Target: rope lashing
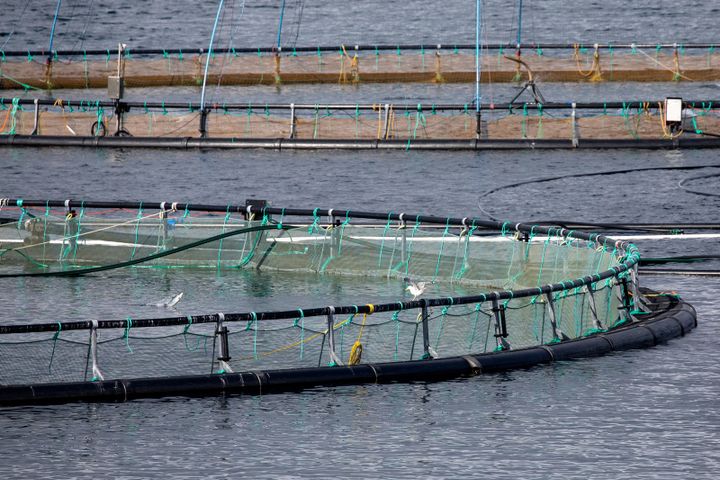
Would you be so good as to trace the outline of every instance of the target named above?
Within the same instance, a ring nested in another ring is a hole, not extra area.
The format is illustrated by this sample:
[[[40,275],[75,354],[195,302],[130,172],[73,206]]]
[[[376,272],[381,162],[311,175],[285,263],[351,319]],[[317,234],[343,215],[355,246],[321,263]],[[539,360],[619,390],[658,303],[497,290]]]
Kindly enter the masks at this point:
[[[372,315],[375,310],[375,306],[372,304],[367,304],[368,309],[368,313],[364,314],[360,329],[358,336],[351,349],[348,361],[348,365],[355,365],[359,364],[362,358],[363,348],[361,341],[366,322],[368,315]]]
[[[593,59],[591,67],[589,71],[583,71],[580,64],[580,53],[584,50],[580,44],[573,44],[574,53],[573,51],[573,57],[576,63],[577,70],[580,75],[592,82],[602,81],[602,72],[600,64],[599,46],[596,42],[594,46]]]

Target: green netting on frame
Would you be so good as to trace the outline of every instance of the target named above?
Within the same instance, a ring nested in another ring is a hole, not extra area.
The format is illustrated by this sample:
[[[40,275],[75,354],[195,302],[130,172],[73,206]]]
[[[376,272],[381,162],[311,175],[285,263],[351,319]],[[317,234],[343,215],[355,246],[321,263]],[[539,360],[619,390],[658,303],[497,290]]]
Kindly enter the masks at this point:
[[[304,210],[246,206],[193,206],[185,204],[116,204],[85,202],[28,201],[2,200],[0,235],[0,276],[73,275],[118,268],[193,268],[266,270],[352,277],[383,277],[411,289],[416,298],[392,303],[334,306],[299,310],[295,304],[280,312],[230,313],[171,318],[85,321],[0,326],[0,384],[25,384],[125,378],[207,374],[232,371],[405,361],[523,348],[578,338],[625,323],[640,309],[635,268],[639,255],[633,245],[598,236],[551,227],[399,214],[355,213],[343,210]]]

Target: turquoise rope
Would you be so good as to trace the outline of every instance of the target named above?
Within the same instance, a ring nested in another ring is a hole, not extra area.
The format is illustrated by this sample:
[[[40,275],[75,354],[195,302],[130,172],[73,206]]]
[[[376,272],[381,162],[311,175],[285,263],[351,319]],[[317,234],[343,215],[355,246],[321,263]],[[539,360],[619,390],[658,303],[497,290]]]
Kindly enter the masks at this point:
[[[432,280],[434,282],[437,278],[439,273],[440,265],[441,260],[444,248],[445,239],[449,231],[450,226],[449,224],[450,218],[446,219],[446,224],[441,240],[440,247],[436,264],[435,273]]]
[[[390,212],[388,215],[388,219],[385,227],[383,231],[381,243],[379,253],[377,266],[380,267],[382,263],[382,259],[385,241],[386,235],[390,227],[391,221],[390,217],[393,213],[394,212]]]
[[[221,256],[223,243],[223,239],[220,239],[218,247],[217,260],[217,267],[218,271],[221,267]],[[230,204],[228,204],[226,208],[226,213],[223,224],[222,231],[221,233],[225,233],[227,223],[231,215],[230,210]]]
[[[135,235],[133,247],[130,258],[132,260],[135,256],[139,238],[139,227],[143,214],[143,204],[141,201],[136,219]]]
[[[53,336],[52,341],[53,339],[53,345],[51,353],[51,355],[48,366],[48,374],[52,374],[52,365],[56,348],[57,341],[60,334],[62,330],[62,323],[58,321],[57,323],[58,327],[57,330]]]
[[[302,362],[304,355],[304,342],[305,344],[304,336],[305,332],[304,323],[304,313],[302,309],[298,309],[300,315],[298,319],[296,319],[293,325],[294,327],[298,327],[298,322],[300,322],[301,335],[300,340],[300,359]]]
[[[124,338],[126,347],[129,353],[133,353],[133,351],[129,344],[129,332],[132,327],[132,320],[129,316],[128,318],[127,316],[126,323],[127,321],[125,331],[123,337]]]

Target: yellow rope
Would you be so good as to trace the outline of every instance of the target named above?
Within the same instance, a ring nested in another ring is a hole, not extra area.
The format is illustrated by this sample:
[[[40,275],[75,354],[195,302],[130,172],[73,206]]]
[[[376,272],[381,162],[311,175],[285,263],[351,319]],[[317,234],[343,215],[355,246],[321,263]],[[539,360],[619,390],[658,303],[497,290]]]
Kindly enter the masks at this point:
[[[520,81],[522,79],[521,66],[521,52],[519,48],[516,52],[515,58],[516,62],[516,69],[515,74],[512,81],[516,82]]]
[[[276,52],[274,57],[275,67],[274,71],[275,83],[278,84],[282,83],[280,70],[281,66],[281,59],[280,55]]]
[[[258,357],[265,357],[291,349],[299,346],[302,344],[306,344],[320,337],[328,334],[330,330],[326,329],[316,333],[308,337],[283,346],[274,349],[266,352],[258,353]],[[355,315],[352,315],[346,319],[334,324],[332,330],[336,330],[350,323]],[[245,357],[238,357],[239,360],[254,360],[256,356],[247,356]],[[363,322],[364,325],[365,318]]]
[[[353,57],[350,57],[344,45],[341,45],[342,54],[340,56],[340,66],[339,83],[347,83],[347,73],[345,67],[345,63],[346,57],[350,62],[350,73],[352,78],[352,82],[355,83],[359,82],[359,58],[356,52]]]
[[[375,309],[374,304],[368,304],[369,309],[369,313],[363,315],[363,318],[358,336],[351,349],[348,361],[348,365],[356,365],[360,363],[362,357],[363,347],[361,340],[365,325],[366,325],[367,316],[373,314]]]
[[[579,50],[580,46],[577,43],[573,45],[574,50],[573,57],[575,59],[578,73],[583,77],[588,78],[589,81],[593,82],[602,81],[602,73],[600,65],[600,59],[598,47],[596,45],[593,55],[593,63],[589,71],[583,71],[580,64],[580,54]]]
[[[677,49],[674,50],[673,58],[675,69],[673,73],[673,81],[679,81],[682,76],[680,68],[679,58]]]
[[[7,124],[8,120],[10,116],[11,109],[9,107],[8,109],[5,118],[5,119],[1,127],[0,126],[0,131],[4,131]]]

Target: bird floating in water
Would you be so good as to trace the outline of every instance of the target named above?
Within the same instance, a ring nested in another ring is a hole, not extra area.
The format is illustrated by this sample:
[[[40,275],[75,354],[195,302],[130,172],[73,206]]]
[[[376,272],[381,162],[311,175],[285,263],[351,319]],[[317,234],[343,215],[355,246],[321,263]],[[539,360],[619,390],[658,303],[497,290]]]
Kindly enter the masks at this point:
[[[170,300],[162,302],[156,304],[157,307],[172,308],[181,300],[184,294],[185,293],[181,292],[180,293],[171,298]]]

